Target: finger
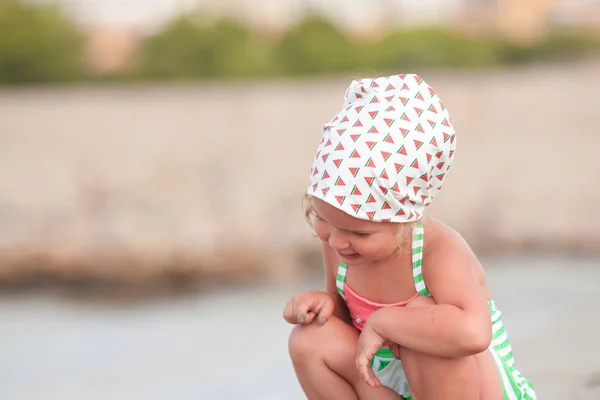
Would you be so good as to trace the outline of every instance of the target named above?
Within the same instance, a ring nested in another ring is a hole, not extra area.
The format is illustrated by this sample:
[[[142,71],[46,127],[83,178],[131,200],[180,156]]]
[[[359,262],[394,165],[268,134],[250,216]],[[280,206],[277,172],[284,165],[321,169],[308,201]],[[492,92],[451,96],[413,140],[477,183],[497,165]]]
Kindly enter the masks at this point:
[[[359,374],[362,380],[366,383],[371,387],[375,388],[380,386],[380,382],[379,380],[375,375],[372,369],[368,364],[361,364],[359,367]]]
[[[311,302],[306,300],[307,299],[300,299],[302,300],[298,301],[294,308],[294,318],[296,319],[297,323],[304,323],[308,317],[308,313],[312,308]]]
[[[322,302],[318,311],[318,322],[322,325],[326,323],[328,319],[332,316],[334,309],[334,305],[333,301],[331,301],[327,300],[327,301]]]
[[[370,365],[370,358],[360,355],[359,354],[356,361],[357,369],[362,380],[370,386],[373,387],[378,387],[380,383],[376,376],[374,374],[372,369]]]
[[[371,386],[377,388],[378,386],[379,388],[381,384],[379,379],[375,376],[374,372],[371,367],[367,367],[367,373],[372,384]]]
[[[304,324],[308,324],[312,323],[315,319],[316,318],[316,314],[314,312],[310,311],[307,313],[306,313],[304,318],[302,322],[300,323]]]
[[[307,298],[305,297],[299,300],[296,305],[294,310],[297,323],[311,323],[314,319],[318,310],[318,303],[313,299],[309,297]]]
[[[298,322],[294,310],[295,299],[293,298],[288,301],[288,302],[284,308],[283,315],[285,321],[291,324],[297,324]]]

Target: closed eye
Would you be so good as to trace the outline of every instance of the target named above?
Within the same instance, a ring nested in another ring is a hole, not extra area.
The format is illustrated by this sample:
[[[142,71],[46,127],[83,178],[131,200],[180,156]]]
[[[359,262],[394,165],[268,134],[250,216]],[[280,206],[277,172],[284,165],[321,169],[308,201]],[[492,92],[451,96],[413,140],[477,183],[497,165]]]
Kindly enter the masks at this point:
[[[352,232],[352,234],[358,237],[365,238],[363,237],[368,237],[370,234],[371,233],[356,232]]]

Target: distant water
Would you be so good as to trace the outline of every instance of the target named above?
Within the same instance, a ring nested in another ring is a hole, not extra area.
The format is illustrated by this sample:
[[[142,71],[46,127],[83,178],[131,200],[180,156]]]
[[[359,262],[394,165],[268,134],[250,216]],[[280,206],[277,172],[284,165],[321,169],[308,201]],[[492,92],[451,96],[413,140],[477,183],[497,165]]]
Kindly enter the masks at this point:
[[[288,358],[286,344],[290,327],[281,319],[281,310],[290,294],[303,287],[318,287],[319,282],[294,286],[230,288],[192,296],[133,303],[101,303],[78,302],[51,294],[13,293],[0,295],[0,399],[15,400],[35,399],[86,400],[106,399],[115,400],[203,399],[292,400],[304,398]],[[600,362],[598,342],[600,335],[600,314],[597,309],[600,299],[600,259],[538,258],[518,257],[484,262],[495,299],[504,313],[505,323],[512,341],[518,367],[536,386],[541,399],[600,399]]]

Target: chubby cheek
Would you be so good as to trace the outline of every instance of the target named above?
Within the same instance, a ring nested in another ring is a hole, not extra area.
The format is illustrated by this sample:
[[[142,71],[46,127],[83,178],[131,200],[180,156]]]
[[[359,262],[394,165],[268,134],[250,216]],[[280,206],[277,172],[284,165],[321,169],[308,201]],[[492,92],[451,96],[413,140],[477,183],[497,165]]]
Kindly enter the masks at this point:
[[[379,241],[375,242],[366,242],[361,245],[356,244],[355,249],[365,257],[372,260],[380,260],[388,257],[395,251],[397,247],[393,241]]]
[[[330,234],[325,223],[317,218],[314,223],[314,227],[315,233],[319,239],[323,241],[328,242]]]
[[[368,259],[376,259],[378,251],[376,244],[369,240],[361,239],[357,239],[352,242],[352,246],[353,250],[360,254],[362,256]]]

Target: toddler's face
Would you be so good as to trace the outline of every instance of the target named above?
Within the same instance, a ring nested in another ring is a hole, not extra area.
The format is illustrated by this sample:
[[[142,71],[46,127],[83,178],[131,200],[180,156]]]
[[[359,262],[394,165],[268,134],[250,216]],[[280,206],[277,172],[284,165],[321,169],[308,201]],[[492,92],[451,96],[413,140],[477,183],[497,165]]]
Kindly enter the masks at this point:
[[[412,232],[412,223],[395,223],[367,221],[355,218],[317,198],[312,197],[311,202],[314,213],[314,227],[316,235],[331,246],[340,257],[342,261],[351,266],[363,265],[382,260],[392,256],[403,244]]]

